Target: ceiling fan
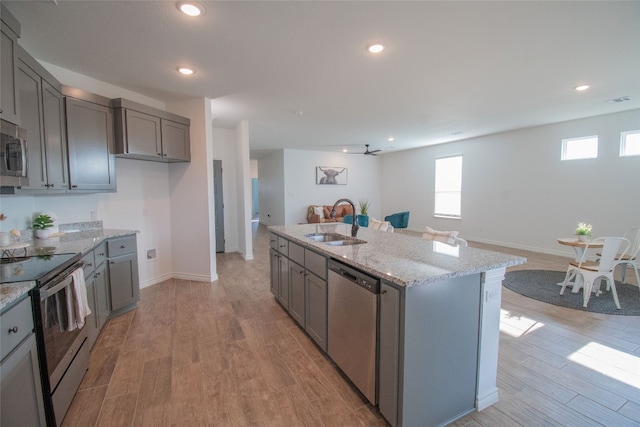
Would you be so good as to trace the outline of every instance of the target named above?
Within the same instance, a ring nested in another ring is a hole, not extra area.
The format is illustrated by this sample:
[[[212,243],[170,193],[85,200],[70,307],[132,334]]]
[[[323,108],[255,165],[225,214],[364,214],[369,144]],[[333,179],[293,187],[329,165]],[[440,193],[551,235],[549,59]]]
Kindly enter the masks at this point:
[[[369,144],[365,144],[366,149],[364,153],[350,153],[353,154],[359,154],[376,156],[378,155],[376,154],[382,150],[376,149],[378,150],[369,150]]]

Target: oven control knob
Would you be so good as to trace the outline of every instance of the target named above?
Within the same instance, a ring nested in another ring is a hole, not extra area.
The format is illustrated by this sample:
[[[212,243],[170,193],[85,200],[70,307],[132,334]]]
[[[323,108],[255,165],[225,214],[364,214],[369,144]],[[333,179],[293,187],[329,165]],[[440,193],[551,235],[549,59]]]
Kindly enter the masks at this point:
[[[8,329],[8,332],[11,333],[17,333],[18,331],[18,327],[16,326],[11,327],[13,328]]]

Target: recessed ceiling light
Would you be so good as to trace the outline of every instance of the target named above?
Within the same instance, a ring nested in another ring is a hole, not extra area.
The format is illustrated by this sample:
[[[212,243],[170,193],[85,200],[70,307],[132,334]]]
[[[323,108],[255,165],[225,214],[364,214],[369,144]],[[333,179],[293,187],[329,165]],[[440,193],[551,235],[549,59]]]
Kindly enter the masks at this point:
[[[575,87],[574,89],[578,91],[582,91],[587,90],[590,86],[586,84],[582,85],[580,85]]]
[[[196,2],[185,1],[177,2],[176,7],[183,13],[189,16],[195,17],[203,15],[205,12],[205,8],[200,4]]]
[[[394,137],[390,137],[386,140],[390,142],[394,141]]]
[[[177,71],[182,74],[185,75],[192,75],[196,72],[192,69],[187,67],[177,67]]]
[[[379,43],[375,43],[371,44],[368,44],[366,48],[368,52],[376,54],[382,52],[385,48],[385,46],[383,44]]]
[[[342,152],[346,153],[349,151],[347,149],[343,149]]]

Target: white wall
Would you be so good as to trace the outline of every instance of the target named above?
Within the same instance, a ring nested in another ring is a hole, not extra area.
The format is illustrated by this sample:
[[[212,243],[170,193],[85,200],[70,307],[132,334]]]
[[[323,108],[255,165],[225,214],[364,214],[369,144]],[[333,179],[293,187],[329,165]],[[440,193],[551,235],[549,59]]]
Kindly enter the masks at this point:
[[[190,118],[191,122],[191,163],[176,163],[169,166],[169,179],[171,206],[171,244],[174,249],[173,258],[173,271],[174,277],[190,280],[209,281],[217,280],[215,248],[215,226],[213,184],[213,147],[211,103],[207,98],[196,98],[167,105],[171,112]]]
[[[390,154],[382,155],[383,197],[385,209],[393,211],[410,210],[411,214],[409,227],[420,229],[428,225],[440,230],[459,230],[462,237],[485,242],[566,255],[571,253],[557,244],[556,238],[571,235],[578,222],[588,222],[594,225],[593,236],[622,235],[627,228],[640,225],[640,156],[619,158],[620,132],[640,128],[640,110],[625,112],[524,129],[451,143]],[[434,163],[436,158],[463,154],[463,175],[462,220],[433,218]],[[560,161],[562,138],[596,135],[600,137],[598,158],[588,160]]]
[[[312,204],[323,205],[331,205],[340,198],[350,198],[357,206],[360,199],[368,199],[371,204],[369,215],[378,218],[382,218],[381,190],[380,157],[351,155],[338,153],[297,150],[280,150],[258,160],[259,181],[260,222],[267,225],[276,225],[306,223],[307,207]],[[316,166],[336,166],[348,168],[347,185],[316,185]]]
[[[259,181],[259,195],[260,217],[260,223],[267,225],[281,225],[285,224],[285,210],[284,195],[285,183],[284,179],[285,175],[284,150],[277,151],[258,159]]]
[[[351,155],[342,153],[322,152],[312,152],[300,150],[285,150],[285,224],[305,223],[308,206],[313,204],[320,205],[333,205],[339,198],[348,198],[353,201],[357,210],[359,199],[368,199],[370,203],[369,216],[381,219],[382,212],[381,199],[381,191],[380,156]],[[347,185],[316,185],[316,166],[338,166],[347,168]]]
[[[238,215],[237,210],[238,203],[237,199],[236,164],[235,139],[236,135],[234,129],[226,129],[213,127],[213,159],[222,161],[223,174],[222,178],[223,182],[224,225],[225,252],[234,252],[238,251],[238,223],[237,219]]]
[[[239,245],[238,252],[247,260],[252,260],[253,258],[251,218],[252,220],[251,199],[252,194],[251,187],[250,169],[249,128],[248,121],[242,121],[236,129],[236,154],[237,158],[236,167],[236,176],[238,192],[238,241]]]

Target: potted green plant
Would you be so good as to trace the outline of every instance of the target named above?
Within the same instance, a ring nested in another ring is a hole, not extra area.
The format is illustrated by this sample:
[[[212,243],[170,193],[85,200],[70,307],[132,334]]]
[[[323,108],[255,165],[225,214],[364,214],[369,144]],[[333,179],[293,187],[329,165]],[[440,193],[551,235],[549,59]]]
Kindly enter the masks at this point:
[[[32,227],[36,233],[36,237],[40,239],[48,239],[51,230],[48,230],[54,226],[53,219],[49,215],[45,214],[40,214],[33,220]]]
[[[359,210],[360,214],[358,214],[358,224],[364,227],[367,227],[369,222],[368,211],[368,210],[370,206],[370,202],[366,199],[360,199],[359,202]]]
[[[580,222],[575,230],[575,233],[578,237],[579,241],[586,241],[587,237],[587,236],[591,236],[592,226],[591,224],[587,224],[582,222]]]

